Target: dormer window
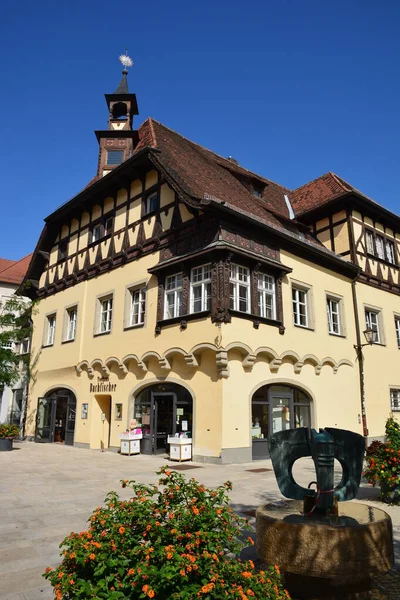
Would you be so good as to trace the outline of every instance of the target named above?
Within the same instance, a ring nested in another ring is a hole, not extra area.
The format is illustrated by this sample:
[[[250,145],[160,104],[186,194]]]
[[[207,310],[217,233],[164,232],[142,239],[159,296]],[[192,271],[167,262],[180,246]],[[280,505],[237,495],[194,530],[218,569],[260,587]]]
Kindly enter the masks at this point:
[[[264,186],[261,185],[257,183],[254,183],[253,186],[253,190],[252,192],[254,197],[261,198],[262,196]]]
[[[91,236],[91,243],[98,241],[112,232],[113,224],[113,217],[109,217],[101,222],[100,222],[93,226]]]
[[[115,166],[120,164],[123,162],[124,152],[123,150],[108,150],[107,155],[107,165],[110,166]]]

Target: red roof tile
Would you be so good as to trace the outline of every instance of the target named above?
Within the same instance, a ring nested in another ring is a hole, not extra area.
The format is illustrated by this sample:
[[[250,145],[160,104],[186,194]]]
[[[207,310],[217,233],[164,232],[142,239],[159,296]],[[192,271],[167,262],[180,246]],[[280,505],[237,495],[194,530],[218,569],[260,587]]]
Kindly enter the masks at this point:
[[[358,190],[332,172],[329,172],[316,179],[298,188],[290,193],[289,197],[296,215],[298,216],[304,213],[324,205],[333,200],[352,192],[360,193]]]
[[[30,254],[23,258],[18,261],[11,261],[7,259],[0,259],[0,282],[9,283],[14,283],[19,284],[22,282],[27,271],[32,257],[34,255]],[[2,267],[4,263],[11,263],[3,268]]]

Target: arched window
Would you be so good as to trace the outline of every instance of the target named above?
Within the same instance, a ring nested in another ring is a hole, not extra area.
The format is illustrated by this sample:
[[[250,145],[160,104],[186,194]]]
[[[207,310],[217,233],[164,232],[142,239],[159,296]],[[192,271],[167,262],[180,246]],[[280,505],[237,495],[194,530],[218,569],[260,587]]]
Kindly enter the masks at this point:
[[[253,445],[253,458],[266,458],[268,454],[267,441],[270,435],[276,432],[293,428],[306,427],[311,427],[310,397],[300,388],[284,385],[272,384],[263,386],[254,393],[252,399],[252,415],[251,430]]]

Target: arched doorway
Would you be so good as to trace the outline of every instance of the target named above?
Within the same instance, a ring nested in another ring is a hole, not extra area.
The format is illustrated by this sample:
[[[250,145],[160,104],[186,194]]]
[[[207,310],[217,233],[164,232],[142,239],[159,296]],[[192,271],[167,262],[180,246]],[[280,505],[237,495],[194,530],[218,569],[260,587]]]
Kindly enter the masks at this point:
[[[287,429],[303,427],[311,427],[311,414],[310,405],[311,401],[309,395],[303,390],[294,386],[274,384],[270,384],[261,387],[253,394],[251,418],[252,427],[251,431],[252,437],[252,451],[253,459],[260,459],[268,457],[268,439],[271,434]]]
[[[140,391],[135,397],[134,410],[134,417],[137,427],[142,427],[143,437],[141,445],[141,452],[145,454],[156,454],[168,452],[167,440],[169,435],[182,434],[188,437],[192,437],[193,413],[193,403],[191,395],[187,389],[175,383],[164,383],[151,385]]]
[[[45,397],[38,398],[36,419],[35,442],[53,442],[64,443],[67,445],[73,445],[76,414],[76,399],[75,395],[71,390],[63,388],[58,388],[47,393]]]

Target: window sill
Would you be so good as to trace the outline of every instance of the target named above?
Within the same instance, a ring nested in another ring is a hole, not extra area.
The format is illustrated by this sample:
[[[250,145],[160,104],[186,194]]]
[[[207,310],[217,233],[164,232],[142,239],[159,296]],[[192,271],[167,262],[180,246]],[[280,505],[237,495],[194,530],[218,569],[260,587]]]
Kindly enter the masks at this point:
[[[62,340],[61,344],[62,343],[63,344],[67,344],[75,341],[76,338],[72,338],[74,339],[66,340]]]
[[[100,243],[105,241],[111,238],[112,236],[112,234],[110,233],[106,235],[105,235],[97,240],[92,242],[88,243],[87,247],[88,249],[93,247]],[[92,266],[91,264],[90,266]]]
[[[202,312],[192,313],[171,318],[161,320],[156,322],[156,333],[160,333],[161,328],[179,323],[180,323],[182,329],[186,329],[187,321],[199,320],[210,317],[210,311],[200,311]]]
[[[367,252],[367,256],[381,263],[394,268],[399,268],[399,266],[396,262],[392,263],[392,262],[386,260],[379,257],[374,254]]]
[[[111,334],[111,330],[103,332],[98,332],[93,334],[95,338],[96,337],[97,337]]]
[[[133,325],[129,325],[124,327],[124,331],[128,331],[134,329],[140,329],[144,327],[145,325],[145,323],[141,323],[139,324]]]
[[[331,332],[328,332],[331,337],[346,339],[344,338],[348,337],[344,334],[339,334]]]
[[[293,325],[297,328],[304,330],[313,331],[315,331],[315,328],[313,327],[301,325],[294,323]]]
[[[257,329],[260,323],[272,326],[279,327],[283,327],[282,321],[275,319],[266,318],[256,314],[250,313],[229,309],[229,312],[232,316],[242,318],[253,321],[254,327]]]
[[[54,343],[50,344],[42,344],[42,348],[49,348],[54,346]]]

